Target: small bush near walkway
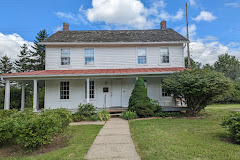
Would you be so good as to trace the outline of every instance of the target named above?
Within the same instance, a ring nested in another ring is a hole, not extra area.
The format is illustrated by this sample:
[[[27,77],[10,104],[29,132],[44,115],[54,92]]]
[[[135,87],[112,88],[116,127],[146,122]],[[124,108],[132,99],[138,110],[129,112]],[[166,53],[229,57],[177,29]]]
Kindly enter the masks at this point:
[[[95,121],[99,120],[102,121],[106,121],[110,119],[110,113],[104,110],[102,111],[96,112],[96,106],[95,108],[92,104],[88,103],[89,104],[80,104],[78,110],[78,112],[74,113],[72,116],[74,122],[87,121]]]
[[[17,144],[21,146],[29,151],[33,151],[44,147],[44,145],[51,143],[54,137],[64,132],[66,128],[72,120],[71,117],[71,113],[66,109],[58,109],[54,110],[44,110],[41,114],[37,114],[30,112],[19,112],[11,115],[0,120],[0,145],[5,145],[3,144],[10,143]]]
[[[234,141],[237,141],[235,142],[240,143],[240,113],[236,112],[232,112],[234,113],[230,113],[230,115],[226,118],[224,120],[222,124],[223,127],[227,129],[226,130],[228,131],[230,137],[234,139]]]
[[[138,117],[136,112],[134,111],[126,111],[121,114],[121,118],[129,120],[132,119],[137,119]]]

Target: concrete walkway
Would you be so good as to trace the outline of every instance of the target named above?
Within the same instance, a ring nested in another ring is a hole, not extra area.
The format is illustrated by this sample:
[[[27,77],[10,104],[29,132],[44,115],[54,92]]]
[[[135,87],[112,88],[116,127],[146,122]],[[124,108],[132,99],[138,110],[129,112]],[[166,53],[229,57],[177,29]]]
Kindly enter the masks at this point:
[[[103,159],[106,160],[140,160],[140,158],[137,152],[136,151],[135,146],[133,142],[131,137],[128,122],[129,121],[118,118],[111,118],[104,126],[99,133],[94,142],[90,148],[85,158],[91,160]]]

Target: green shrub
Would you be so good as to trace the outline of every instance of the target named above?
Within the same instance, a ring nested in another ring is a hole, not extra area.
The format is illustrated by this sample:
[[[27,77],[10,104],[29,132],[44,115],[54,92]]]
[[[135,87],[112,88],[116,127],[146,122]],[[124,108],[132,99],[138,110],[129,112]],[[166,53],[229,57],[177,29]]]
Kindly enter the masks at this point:
[[[65,109],[57,109],[55,110],[45,110],[40,114],[35,114],[29,111],[19,112],[10,116],[0,120],[0,135],[1,143],[11,141],[22,146],[30,151],[32,151],[41,148],[46,144],[52,143],[53,137],[63,132],[68,125],[72,121],[70,112]]]
[[[97,112],[97,115],[100,121],[106,121],[110,119],[110,113],[104,110],[103,111]]]
[[[180,112],[157,112],[156,114],[155,112],[155,117],[180,117],[181,116]]]
[[[8,142],[12,140],[14,136],[13,132],[15,120],[12,118],[6,117],[8,118],[2,119],[0,119],[0,144],[2,144]]]
[[[121,114],[121,118],[129,120],[130,119],[134,119],[138,118],[137,113],[134,111],[126,111]]]
[[[100,118],[96,115],[92,115],[89,119],[91,121],[98,121],[99,119]]]
[[[162,109],[160,105],[159,106],[159,101],[152,99],[150,99],[150,102],[153,104],[154,108],[154,112],[157,113],[162,111]]]
[[[88,103],[89,104],[80,104],[78,107],[78,112],[81,116],[82,115],[86,117],[90,117],[90,116],[95,114],[96,109],[92,104]]]
[[[78,107],[78,111],[72,115],[72,118],[74,122],[77,122],[86,120],[90,120],[97,121],[95,120],[97,119],[92,117],[94,116],[96,117],[96,109],[92,104],[88,103],[89,104],[80,104]]]
[[[0,112],[0,119],[1,119],[11,116],[13,114],[17,113],[18,110],[17,109],[13,109],[7,110],[1,109]]]
[[[82,115],[81,115],[77,112],[73,114],[72,117],[72,118],[74,122],[78,122],[83,121],[88,119],[84,116]]]
[[[72,116],[70,111],[64,108],[61,108],[52,110],[48,109],[50,110],[45,110],[41,113],[43,117],[45,115],[46,115],[50,113],[53,114],[57,114],[59,116],[59,120],[60,120],[62,124],[62,128],[63,126],[64,128],[68,126],[70,123],[71,121],[72,123]]]
[[[234,112],[232,113],[226,118],[224,120],[222,124],[222,127],[226,128],[226,129],[228,132],[229,136],[235,140],[236,142],[240,143],[240,113],[238,112]]]
[[[131,96],[129,100],[129,104],[128,109],[130,111],[136,111],[137,115],[141,117],[146,117],[153,116],[156,109],[150,99],[147,95],[147,89],[145,88],[145,84],[142,78],[140,77],[139,77],[131,94]]]

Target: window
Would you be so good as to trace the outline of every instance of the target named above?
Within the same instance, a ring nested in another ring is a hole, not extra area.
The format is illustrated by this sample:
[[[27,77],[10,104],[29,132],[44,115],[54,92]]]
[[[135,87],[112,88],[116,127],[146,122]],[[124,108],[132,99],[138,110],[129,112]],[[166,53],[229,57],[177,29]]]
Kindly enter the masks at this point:
[[[90,99],[93,99],[94,97],[94,81],[89,81],[89,93]],[[85,97],[87,100],[87,81],[85,81]]]
[[[60,82],[60,99],[69,99],[69,82]]]
[[[138,64],[146,64],[146,48],[139,48],[137,49],[138,57]]]
[[[85,49],[85,65],[94,65],[94,49]]]
[[[170,97],[171,95],[171,94],[166,92],[164,88],[162,88],[162,97]]]
[[[70,65],[70,49],[61,49],[61,65]]]
[[[167,48],[162,48],[160,49],[161,63],[169,63],[169,49]]]

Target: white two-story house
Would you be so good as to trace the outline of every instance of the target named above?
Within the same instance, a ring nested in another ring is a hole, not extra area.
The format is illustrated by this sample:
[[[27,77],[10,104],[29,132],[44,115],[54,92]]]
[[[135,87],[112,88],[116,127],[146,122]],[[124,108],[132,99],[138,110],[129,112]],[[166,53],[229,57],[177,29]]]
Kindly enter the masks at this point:
[[[35,112],[39,109],[38,96],[38,83],[45,80],[45,109],[55,109],[61,107],[71,109],[76,109],[80,103],[91,103],[99,109],[114,107],[128,107],[129,98],[134,87],[137,77],[140,76],[145,80],[148,96],[153,99],[158,100],[161,106],[169,107],[176,106],[175,100],[172,96],[165,92],[162,86],[162,78],[171,74],[185,69],[184,56],[184,46],[190,41],[175,31],[166,27],[166,21],[162,21],[160,29],[150,30],[116,30],[82,31],[69,31],[69,25],[66,23],[63,24],[63,31],[59,31],[39,44],[46,45],[46,68],[42,71],[38,71],[19,73],[14,73],[1,76],[6,81],[5,100],[5,109],[10,109],[10,82],[15,81],[22,83],[22,109],[24,108],[25,94],[25,84],[32,84],[33,88],[33,108]]]

